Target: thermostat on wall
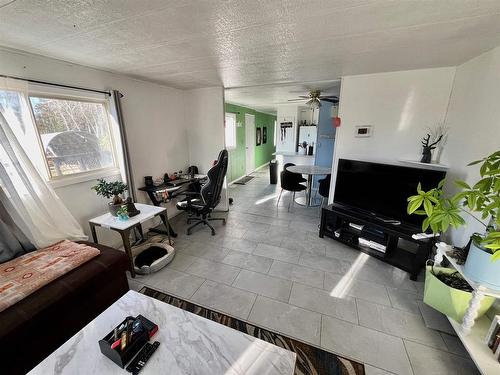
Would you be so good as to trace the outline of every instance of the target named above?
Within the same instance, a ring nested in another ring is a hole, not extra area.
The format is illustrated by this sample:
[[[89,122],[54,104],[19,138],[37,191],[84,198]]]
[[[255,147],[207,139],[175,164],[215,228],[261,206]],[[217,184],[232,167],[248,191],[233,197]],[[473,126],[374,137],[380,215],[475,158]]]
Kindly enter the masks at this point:
[[[355,129],[355,137],[371,137],[373,132],[373,129],[371,125],[364,125],[360,126],[356,126]]]

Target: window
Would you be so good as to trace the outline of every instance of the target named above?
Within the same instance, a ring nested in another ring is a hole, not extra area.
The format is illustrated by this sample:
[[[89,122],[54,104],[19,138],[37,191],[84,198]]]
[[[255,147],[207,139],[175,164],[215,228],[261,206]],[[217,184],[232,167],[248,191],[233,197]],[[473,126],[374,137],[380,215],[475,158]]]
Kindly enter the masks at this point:
[[[226,113],[225,116],[225,140],[226,148],[229,149],[233,149],[237,147],[236,140],[236,114],[232,113]]]
[[[274,120],[274,131],[273,144],[275,148],[277,144],[277,132],[278,134],[277,129],[278,131],[277,126],[277,120]]]
[[[103,102],[30,96],[30,101],[38,133],[49,173],[50,178],[54,179],[59,177],[110,168],[116,166],[106,104]]]

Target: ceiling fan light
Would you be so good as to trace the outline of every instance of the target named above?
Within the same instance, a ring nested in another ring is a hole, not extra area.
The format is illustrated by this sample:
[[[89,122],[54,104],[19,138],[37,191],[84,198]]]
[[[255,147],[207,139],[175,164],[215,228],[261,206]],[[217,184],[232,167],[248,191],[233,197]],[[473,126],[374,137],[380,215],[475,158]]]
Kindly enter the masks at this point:
[[[311,99],[306,103],[310,108],[315,109],[319,109],[321,106],[321,104],[319,100],[317,99]]]

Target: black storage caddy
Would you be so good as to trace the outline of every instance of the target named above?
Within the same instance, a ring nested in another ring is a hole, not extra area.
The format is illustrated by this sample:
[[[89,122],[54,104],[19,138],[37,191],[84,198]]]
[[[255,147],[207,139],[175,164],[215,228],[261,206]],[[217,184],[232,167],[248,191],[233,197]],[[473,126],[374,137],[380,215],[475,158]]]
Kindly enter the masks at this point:
[[[147,329],[142,329],[144,330],[136,335],[130,345],[127,345],[124,351],[120,351],[120,344],[115,349],[111,349],[111,339],[114,335],[114,330],[107,334],[103,339],[99,340],[99,346],[102,354],[103,354],[110,359],[115,363],[121,367],[124,368],[129,361],[136,355],[149,340],[149,333]],[[117,325],[117,328],[126,323],[127,318],[124,321]]]

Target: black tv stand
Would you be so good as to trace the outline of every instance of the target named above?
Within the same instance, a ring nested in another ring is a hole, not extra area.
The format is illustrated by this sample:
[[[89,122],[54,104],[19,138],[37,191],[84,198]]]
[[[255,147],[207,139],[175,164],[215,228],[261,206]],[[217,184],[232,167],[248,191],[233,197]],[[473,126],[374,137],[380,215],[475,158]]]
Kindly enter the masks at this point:
[[[382,219],[371,213],[365,212],[336,204],[332,204],[322,209],[319,235],[322,239],[325,235],[358,250],[368,254],[409,273],[411,280],[416,280],[420,271],[424,266],[433,245],[433,239],[414,240],[411,235],[421,232],[420,228],[403,223],[395,224]],[[400,246],[400,239],[412,244],[413,249],[405,249]],[[367,241],[371,241],[370,245],[366,245]],[[385,247],[385,252],[381,249]]]

